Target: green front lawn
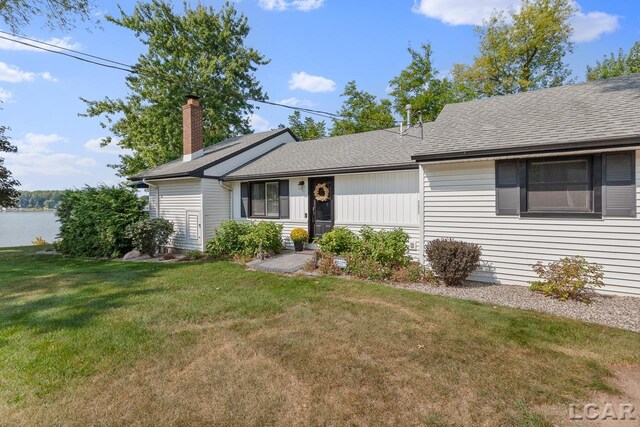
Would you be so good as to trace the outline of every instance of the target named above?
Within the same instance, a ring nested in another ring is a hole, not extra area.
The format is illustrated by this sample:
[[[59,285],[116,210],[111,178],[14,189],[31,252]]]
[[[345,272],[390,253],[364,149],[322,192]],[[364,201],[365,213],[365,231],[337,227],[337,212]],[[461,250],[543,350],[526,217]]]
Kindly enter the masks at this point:
[[[588,397],[599,391],[610,392],[610,375],[613,365],[640,364],[640,334],[535,313],[434,296],[367,283],[333,278],[284,277],[249,271],[230,263],[125,263],[32,254],[37,248],[0,250],[0,424],[129,424],[306,425],[311,424],[544,425],[549,408],[564,408],[568,402],[588,402]]]

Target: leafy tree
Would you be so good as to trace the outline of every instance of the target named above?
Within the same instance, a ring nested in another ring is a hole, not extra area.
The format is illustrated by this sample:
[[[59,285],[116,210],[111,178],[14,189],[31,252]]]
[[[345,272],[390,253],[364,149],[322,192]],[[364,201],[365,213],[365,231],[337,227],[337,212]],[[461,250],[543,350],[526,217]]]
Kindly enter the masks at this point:
[[[47,26],[52,29],[56,28],[65,29],[69,29],[73,27],[77,19],[84,21],[90,20],[93,7],[93,1],[89,0],[5,0],[0,2],[0,16],[4,23],[14,32],[18,32],[21,28],[30,24],[33,18],[40,16],[46,18]]]
[[[350,81],[346,86],[344,92],[341,96],[346,97],[338,114],[344,118],[338,119],[333,119],[333,127],[331,131],[331,136],[335,136],[389,128],[395,124],[391,109],[391,102],[385,98],[379,101],[375,96],[365,91],[358,90],[355,81]]]
[[[572,29],[569,20],[575,12],[572,0],[523,0],[520,11],[510,10],[508,19],[503,12],[495,13],[487,22],[475,29],[481,40],[478,55],[471,66],[458,66],[455,70],[455,76],[458,84],[474,91],[481,96],[501,95],[522,92],[534,89],[558,86],[564,84],[571,75],[567,65],[563,60],[566,53],[573,51],[573,44],[570,40]]]
[[[260,53],[244,44],[250,29],[245,16],[238,13],[232,3],[227,3],[218,10],[201,5],[191,10],[185,2],[183,16],[173,13],[170,1],[154,0],[148,3],[139,2],[129,16],[121,8],[119,17],[107,16],[107,21],[133,31],[148,50],[139,57],[135,67],[136,73],[125,78],[130,93],[123,99],[106,98],[100,101],[83,100],[87,103],[86,117],[103,116],[102,126],[109,129],[121,147],[133,150],[133,154],[122,155],[120,164],[111,166],[117,169],[120,176],[128,176],[179,157],[182,151],[182,106],[187,94],[198,94],[204,110],[205,147],[231,136],[250,132],[249,117],[253,109],[249,99],[267,99],[254,74],[258,66],[268,63]],[[104,138],[103,144],[111,143],[111,138]]]
[[[407,49],[412,59],[410,64],[396,77],[390,81],[391,90],[390,95],[394,98],[393,105],[396,113],[402,116],[406,111],[406,105],[411,105],[413,113],[417,114],[421,112],[425,121],[433,121],[445,105],[457,101],[453,83],[446,78],[442,79],[437,78],[438,72],[433,66],[431,58],[433,52],[429,43],[421,45],[421,52],[411,48]]]
[[[597,61],[595,67],[587,66],[587,72],[586,77],[588,81],[599,80],[638,73],[640,73],[640,41],[634,44],[630,49],[628,53],[624,53],[623,49],[620,49],[616,58],[612,52],[609,57],[605,56],[602,61]]]
[[[323,121],[316,121],[310,117],[306,117],[302,120],[300,111],[296,111],[288,117],[289,123],[289,127],[294,134],[301,140],[307,140],[318,139],[326,137],[326,123]]]
[[[13,178],[11,173],[4,165],[4,158],[0,157],[0,207],[13,207],[17,205],[20,193],[14,188],[20,185],[20,184],[17,180]],[[0,153],[5,152],[16,152],[17,148],[10,143],[5,133],[8,128],[5,126],[0,126]]]

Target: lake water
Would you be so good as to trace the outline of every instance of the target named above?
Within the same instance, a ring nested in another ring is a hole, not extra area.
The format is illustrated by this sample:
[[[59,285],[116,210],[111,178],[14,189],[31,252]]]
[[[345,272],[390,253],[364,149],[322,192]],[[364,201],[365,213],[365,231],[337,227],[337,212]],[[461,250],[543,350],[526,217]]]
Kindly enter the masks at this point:
[[[15,212],[0,212],[0,247],[21,246],[31,245],[36,236],[40,236],[50,243],[54,241],[59,230],[59,224],[53,211]]]

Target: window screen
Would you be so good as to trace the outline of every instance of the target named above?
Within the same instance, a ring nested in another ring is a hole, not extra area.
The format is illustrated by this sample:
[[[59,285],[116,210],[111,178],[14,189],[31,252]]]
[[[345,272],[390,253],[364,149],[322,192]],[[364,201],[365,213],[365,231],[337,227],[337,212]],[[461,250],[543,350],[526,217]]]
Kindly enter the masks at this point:
[[[265,183],[251,183],[251,214],[254,216],[264,216],[266,212],[265,195]]]
[[[527,211],[532,212],[593,212],[593,201],[591,163],[591,158],[575,158],[577,159],[553,160],[533,160],[528,162],[527,179]]]

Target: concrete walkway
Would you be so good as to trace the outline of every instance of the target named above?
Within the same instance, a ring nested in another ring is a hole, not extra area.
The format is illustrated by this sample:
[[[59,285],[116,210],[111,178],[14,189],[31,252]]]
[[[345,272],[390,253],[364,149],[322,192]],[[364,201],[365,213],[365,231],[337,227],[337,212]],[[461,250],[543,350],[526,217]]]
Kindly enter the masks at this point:
[[[275,256],[271,258],[268,258],[263,261],[258,260],[250,262],[248,266],[253,269],[280,273],[294,273],[302,269],[306,263],[310,261],[313,257],[313,251],[304,251],[299,253],[291,252],[286,252],[280,255]]]

